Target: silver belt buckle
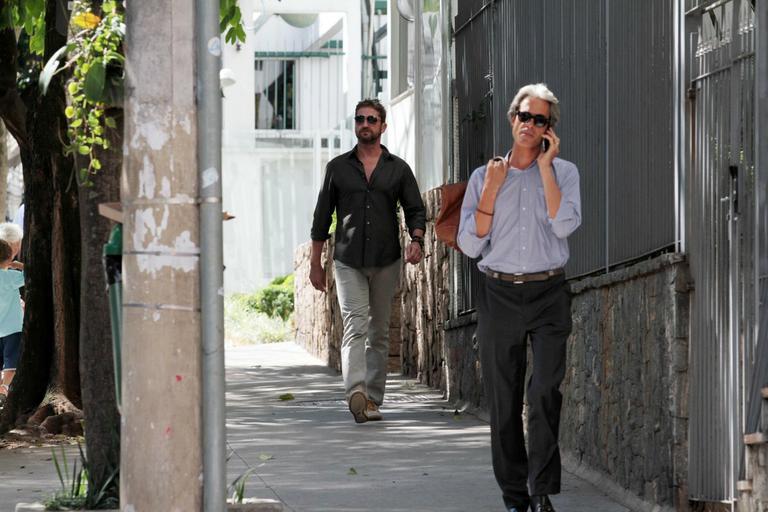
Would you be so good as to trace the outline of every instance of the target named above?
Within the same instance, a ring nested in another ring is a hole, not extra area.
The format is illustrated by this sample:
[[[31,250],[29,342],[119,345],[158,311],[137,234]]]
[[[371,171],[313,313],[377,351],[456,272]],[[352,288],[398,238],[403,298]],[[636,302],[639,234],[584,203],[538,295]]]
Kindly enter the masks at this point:
[[[513,284],[524,284],[525,281],[521,280],[515,280],[514,279]],[[522,273],[513,273],[514,276],[521,276],[524,274]]]

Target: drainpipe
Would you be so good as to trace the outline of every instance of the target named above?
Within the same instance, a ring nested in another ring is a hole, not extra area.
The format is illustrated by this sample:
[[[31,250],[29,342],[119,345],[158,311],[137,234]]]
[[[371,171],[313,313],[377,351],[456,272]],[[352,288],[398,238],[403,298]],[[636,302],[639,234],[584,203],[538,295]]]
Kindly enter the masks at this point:
[[[221,188],[221,141],[222,119],[219,77],[222,47],[219,26],[219,0],[196,0],[197,90],[198,112],[197,120],[198,140],[198,168],[200,211],[200,284],[202,363],[203,499],[205,512],[223,512],[226,507],[225,414],[225,394],[223,320],[223,250]]]

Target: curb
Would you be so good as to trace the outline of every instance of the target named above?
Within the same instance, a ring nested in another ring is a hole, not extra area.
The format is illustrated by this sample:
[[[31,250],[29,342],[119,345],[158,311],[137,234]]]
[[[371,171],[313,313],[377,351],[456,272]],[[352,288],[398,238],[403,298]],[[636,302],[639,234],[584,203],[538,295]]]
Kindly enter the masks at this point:
[[[267,499],[248,499],[245,503],[239,504],[228,504],[227,507],[228,512],[283,512],[283,507],[281,503],[275,500]],[[15,508],[15,512],[37,512],[46,511],[45,506],[41,503],[18,503]],[[86,510],[82,510],[78,512],[120,512],[114,508],[113,510],[90,511]]]

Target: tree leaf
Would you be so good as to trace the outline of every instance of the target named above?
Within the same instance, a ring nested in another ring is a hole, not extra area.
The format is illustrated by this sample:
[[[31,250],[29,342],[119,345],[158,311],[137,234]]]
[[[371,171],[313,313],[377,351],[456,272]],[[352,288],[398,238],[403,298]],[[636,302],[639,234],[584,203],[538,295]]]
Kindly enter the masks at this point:
[[[96,27],[100,23],[101,19],[100,17],[90,12],[82,12],[72,17],[72,23],[80,28],[88,29],[92,29]]]
[[[103,62],[97,59],[90,67],[85,78],[84,85],[84,91],[87,99],[93,102],[99,102],[103,99],[106,71]]]
[[[39,76],[39,84],[43,96],[47,93],[47,89],[53,76],[59,71],[60,58],[67,49],[67,46],[63,46],[53,54],[44,67]]]

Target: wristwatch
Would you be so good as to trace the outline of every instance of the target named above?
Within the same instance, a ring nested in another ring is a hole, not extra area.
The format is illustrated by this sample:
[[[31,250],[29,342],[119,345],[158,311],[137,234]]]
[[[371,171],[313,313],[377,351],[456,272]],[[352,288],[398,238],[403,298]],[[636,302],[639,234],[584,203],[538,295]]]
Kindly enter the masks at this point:
[[[415,242],[419,244],[422,249],[424,248],[424,238],[421,236],[415,235],[411,237],[411,242]]]

